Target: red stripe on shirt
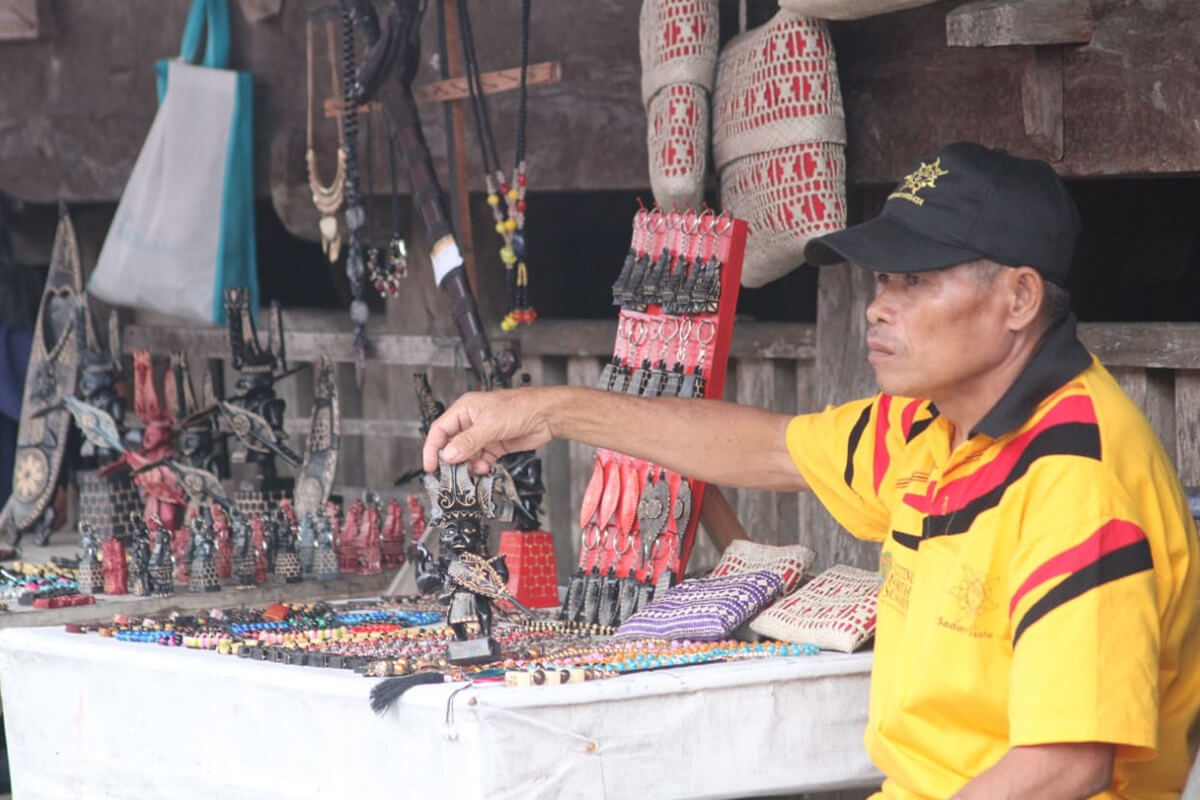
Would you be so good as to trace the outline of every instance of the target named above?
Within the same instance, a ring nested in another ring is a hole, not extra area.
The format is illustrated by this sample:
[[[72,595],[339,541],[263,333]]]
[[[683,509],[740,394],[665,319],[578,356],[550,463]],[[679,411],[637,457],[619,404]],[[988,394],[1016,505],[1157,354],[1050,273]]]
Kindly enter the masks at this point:
[[[1108,553],[1145,539],[1145,533],[1135,524],[1121,520],[1111,520],[1100,527],[1085,541],[1049,559],[1036,569],[1013,595],[1010,604],[1010,617],[1020,601],[1030,591],[1048,580],[1064,574],[1077,572],[1093,564]]]
[[[873,485],[875,493],[877,494],[890,461],[886,438],[890,425],[890,407],[892,400],[892,395],[882,394],[878,405],[874,457],[874,468]]]
[[[969,476],[945,484],[940,494],[938,513],[949,513],[961,509],[974,499],[991,491],[1006,480],[1028,444],[1042,432],[1053,426],[1066,423],[1096,423],[1095,408],[1089,395],[1074,395],[1062,399],[1031,428],[1006,445],[996,457]]]

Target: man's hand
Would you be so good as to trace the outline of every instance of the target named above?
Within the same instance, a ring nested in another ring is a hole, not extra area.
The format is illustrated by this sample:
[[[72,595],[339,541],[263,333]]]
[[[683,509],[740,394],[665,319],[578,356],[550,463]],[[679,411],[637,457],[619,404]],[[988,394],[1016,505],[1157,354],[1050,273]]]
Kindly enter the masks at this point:
[[[484,475],[500,457],[511,452],[531,450],[549,441],[553,436],[546,413],[554,391],[541,387],[468,393],[460,397],[432,424],[423,449],[423,467],[428,472],[436,472],[439,449],[448,463],[454,464],[470,460],[472,472]]]

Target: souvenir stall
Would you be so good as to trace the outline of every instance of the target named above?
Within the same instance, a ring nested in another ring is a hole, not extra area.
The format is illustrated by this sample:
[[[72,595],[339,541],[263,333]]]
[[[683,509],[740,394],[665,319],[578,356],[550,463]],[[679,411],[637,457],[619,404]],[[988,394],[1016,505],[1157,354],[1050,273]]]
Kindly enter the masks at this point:
[[[812,499],[723,489],[623,453],[563,443],[505,455],[486,476],[441,460],[434,474],[415,468],[428,427],[461,392],[568,383],[636,396],[720,399],[803,412],[874,391],[862,354],[862,315],[846,312],[871,289],[847,270],[797,276],[806,242],[864,215],[898,177],[895,154],[932,135],[891,104],[897,96],[927,111],[931,102],[891,83],[872,65],[934,61],[947,80],[982,80],[1018,110],[1031,145],[1064,159],[1064,73],[1078,66],[1065,49],[1119,25],[1063,0],[1061,18],[1030,18],[1029,4],[912,0],[628,0],[614,9],[511,0],[500,13],[466,0],[175,0],[152,35],[68,2],[56,28],[38,4],[0,0],[0,69],[12,38],[81,74],[70,101],[89,108],[88,91],[122,109],[110,123],[130,145],[114,157],[85,135],[37,169],[63,177],[53,197],[0,159],[0,190],[58,209],[14,435],[15,469],[0,528],[24,556],[0,564],[0,695],[16,797],[410,796],[491,797],[739,797],[781,794],[860,800],[882,779],[864,751],[876,602],[890,577],[875,545],[852,541]],[[1081,333],[1148,411],[1185,475],[1200,479],[1184,402],[1197,395],[1200,331],[1095,327]],[[163,57],[146,66],[96,51],[80,30],[121,28],[119,49]],[[91,82],[89,60],[110,59],[110,73],[135,75],[129,100]],[[938,121],[937,138],[983,137],[981,116],[958,127]],[[980,67],[984,45],[1018,72],[1002,79]],[[1082,141],[1068,172],[1104,174]],[[787,280],[786,316],[756,321],[746,309],[777,305]],[[69,140],[75,123],[46,110]],[[893,26],[914,48],[895,55]]]

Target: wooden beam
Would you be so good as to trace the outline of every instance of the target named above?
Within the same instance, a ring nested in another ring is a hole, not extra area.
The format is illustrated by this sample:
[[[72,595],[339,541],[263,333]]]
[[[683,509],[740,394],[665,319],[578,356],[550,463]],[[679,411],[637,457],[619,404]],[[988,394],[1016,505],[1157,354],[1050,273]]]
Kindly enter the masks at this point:
[[[241,11],[248,21],[253,24],[264,21],[280,14],[282,7],[282,0],[238,0]]]
[[[39,15],[39,0],[0,0],[0,40],[21,40],[36,39],[40,34]]]
[[[981,47],[1016,45],[1081,44],[1090,42],[1096,23],[1091,14],[1088,0],[980,0],[958,7],[946,15],[946,33],[948,46]]]
[[[1079,325],[1079,336],[1084,345],[1108,367],[1152,367],[1176,369],[1200,369],[1200,323],[1086,323]]]
[[[1021,76],[1021,89],[1024,130],[1050,160],[1060,161],[1064,154],[1064,85],[1062,51],[1060,47],[1029,47]]]
[[[461,367],[466,363],[459,340],[454,337],[414,336],[391,334],[368,334],[368,358],[379,364],[406,366]],[[127,354],[138,348],[148,349],[154,353],[165,353],[175,349],[185,350],[192,359],[213,358],[228,359],[230,355],[227,332],[221,328],[165,328],[131,325],[125,328],[124,349]],[[285,332],[285,343],[288,359],[297,362],[313,362],[326,353],[334,362],[349,363],[354,361],[353,333],[316,333],[290,330]]]
[[[421,438],[420,423],[415,420],[391,419],[350,419],[342,418],[340,422],[340,436],[393,437],[415,439]],[[284,430],[291,435],[308,435],[311,422],[308,417],[293,417],[284,420]]]
[[[414,88],[415,99],[420,103],[443,102],[470,98],[470,92],[466,77],[455,77],[445,80],[432,82]],[[480,80],[484,95],[494,94],[519,89],[521,69],[511,68],[502,70],[480,73]],[[550,85],[558,83],[562,76],[561,61],[549,61],[529,65],[526,74],[526,86]]]

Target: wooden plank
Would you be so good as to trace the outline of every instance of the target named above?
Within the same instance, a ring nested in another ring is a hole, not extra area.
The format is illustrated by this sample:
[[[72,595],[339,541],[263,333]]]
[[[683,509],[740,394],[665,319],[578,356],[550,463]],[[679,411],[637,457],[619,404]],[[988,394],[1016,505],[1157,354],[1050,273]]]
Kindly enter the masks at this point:
[[[865,344],[865,307],[874,294],[873,277],[867,270],[827,270],[820,270],[818,280],[817,343],[815,402],[819,408],[871,395],[877,391],[873,373],[866,359]],[[835,564],[847,564],[867,569],[877,569],[879,545],[855,539],[842,529],[822,507],[803,541],[817,552],[815,569],[819,570]]]
[[[414,88],[414,96],[418,103],[444,102],[466,99],[471,97],[466,77],[452,77],[452,78],[428,83]],[[519,89],[521,72],[520,67],[480,73],[480,79],[484,95],[489,95]],[[525,83],[529,87],[556,84],[562,79],[562,65],[559,60],[528,64]]]
[[[466,363],[459,340],[454,337],[384,334],[370,334],[368,342],[368,358],[380,364],[406,366],[454,367]],[[125,328],[125,353],[141,347],[159,353],[175,349],[186,350],[192,358],[220,358],[229,356],[228,334],[223,328],[176,328],[130,325]],[[338,363],[354,362],[353,333],[318,333],[289,329],[285,320],[285,345],[289,357],[299,361],[317,361],[323,353]]]
[[[738,495],[736,509],[738,518],[747,532],[754,541],[770,544],[782,544],[779,514],[775,493],[752,490],[741,490]],[[774,364],[762,359],[739,359],[735,364],[736,384],[736,400],[739,404],[774,410],[776,389]]]
[[[568,442],[569,481],[570,489],[569,519],[570,529],[566,539],[565,548],[559,549],[562,545],[562,535],[556,532],[556,554],[568,567],[568,572],[574,572],[579,560],[581,529],[578,518],[579,510],[582,506],[584,492],[593,470],[596,448],[575,442]],[[593,357],[573,357],[566,360],[566,379],[568,385],[594,387],[599,378],[601,367],[600,361]]]
[[[529,356],[603,357],[611,353],[616,334],[616,321],[574,320],[540,320],[519,340],[522,353]],[[815,326],[809,323],[762,322],[741,324],[735,329],[729,357],[785,360],[809,360],[814,357]],[[299,361],[316,361],[325,352],[336,362],[348,362],[354,359],[352,334],[344,331],[348,325],[343,312],[284,316],[285,342],[289,357]],[[384,365],[454,367],[466,363],[459,340],[452,336],[429,336],[389,333],[376,330],[369,332],[369,358]],[[183,348],[194,358],[227,358],[229,354],[227,332],[224,328],[180,326],[164,322],[160,324],[134,324],[125,327],[125,353],[143,347],[157,353]],[[1200,325],[1196,325],[1197,360],[1200,364]]]
[[[1175,373],[1176,465],[1182,483],[1186,486],[1200,486],[1200,370],[1181,370]]]
[[[238,0],[241,11],[249,23],[259,23],[279,15],[282,9],[282,0]]]
[[[1176,400],[1175,395],[1175,375],[1171,370],[1128,367],[1117,367],[1110,370],[1117,382],[1131,399],[1143,412],[1159,437],[1169,457],[1175,462],[1178,445]]]
[[[1085,44],[1091,41],[1095,27],[1088,0],[979,0],[958,7],[946,15],[946,41],[949,46],[970,47],[987,47],[1009,45]]]
[[[1200,369],[1200,323],[1086,323],[1079,326],[1079,336],[1084,345],[1107,366],[1155,367],[1177,369]]]
[[[544,528],[550,531],[554,539],[557,572],[560,585],[564,585],[574,571],[577,561],[567,557],[578,540],[573,532],[572,520],[578,518],[578,506],[572,506],[572,478],[570,445],[565,440],[557,439],[539,449],[542,462],[545,490],[542,519]],[[565,385],[568,381],[567,360],[559,357],[526,357],[522,368],[530,375],[532,386]]]
[[[1021,77],[1022,108],[1025,132],[1045,153],[1047,160],[1058,161],[1062,159],[1064,144],[1064,125],[1063,106],[1064,100],[1062,52],[1060,48],[1031,47],[1027,49]]]
[[[903,176],[914,159],[945,143],[963,140],[1006,148],[1018,156],[1044,157],[1042,149],[1025,133],[1021,97],[1022,51],[1018,48],[947,47],[946,12],[956,4],[943,2],[897,14],[885,14],[833,26],[849,139],[845,158],[851,185],[893,184]],[[1162,175],[1172,173],[1193,173],[1200,168],[1200,148],[1196,148],[1195,110],[1200,102],[1200,60],[1176,55],[1193,53],[1200,30],[1200,16],[1183,0],[1164,0],[1154,3],[1098,3],[1094,46],[1064,48],[1064,159],[1054,167],[1067,176]],[[946,97],[956,98],[953,115],[946,113]]]
[[[38,0],[0,0],[0,40],[21,40],[36,39],[40,32],[39,5]]]

